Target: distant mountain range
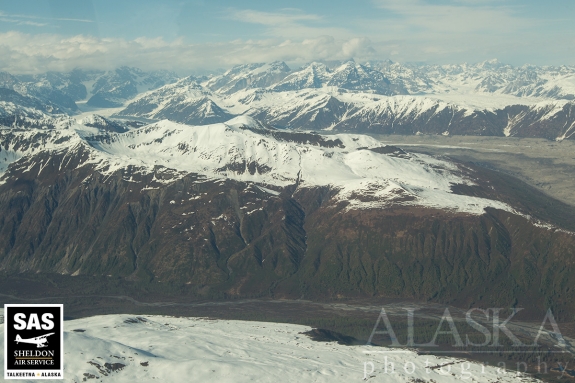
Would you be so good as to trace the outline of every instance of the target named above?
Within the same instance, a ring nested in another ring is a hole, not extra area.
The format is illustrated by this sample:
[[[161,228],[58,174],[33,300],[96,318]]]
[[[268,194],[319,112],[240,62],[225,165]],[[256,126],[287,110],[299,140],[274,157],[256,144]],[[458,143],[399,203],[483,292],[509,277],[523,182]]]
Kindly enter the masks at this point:
[[[350,61],[333,68],[321,63],[313,63],[292,72],[284,63],[256,64],[235,67],[223,74],[206,80],[189,77],[139,96],[115,115],[152,119],[165,119],[190,124],[201,124],[225,121],[231,117],[244,114],[271,125],[289,129],[320,130],[388,134],[426,134],[537,137],[559,140],[575,137],[575,67],[546,68],[532,67],[515,68],[492,61],[472,66],[407,66],[384,62],[361,64]]]
[[[142,92],[157,88],[177,80],[178,76],[174,73],[165,71],[144,72],[136,68],[121,67],[113,71],[76,70],[64,73],[53,72],[37,75],[25,75],[15,76],[5,72],[0,72],[0,88],[6,88],[11,89],[25,96],[34,97],[50,105],[54,105],[63,111],[74,113],[78,108],[75,102],[85,100],[87,105],[101,108],[118,107]]]
[[[473,65],[424,65],[395,63],[388,61],[358,63],[351,61],[325,64],[314,62],[297,69],[291,69],[283,62],[239,65],[219,75],[180,78],[174,73],[164,71],[144,72],[136,68],[123,67],[109,72],[76,70],[68,73],[50,73],[33,76],[14,76],[7,73],[0,73],[0,87],[6,88],[0,96],[0,101],[33,108],[49,114],[78,113],[77,101],[94,110],[101,108],[118,108],[115,117],[155,120],[167,119],[191,125],[224,122],[236,116],[247,115],[269,125],[286,129],[389,134],[425,134],[536,137],[558,140],[573,138],[575,131],[575,66],[547,67],[527,66],[515,67],[493,60]],[[23,98],[17,100],[6,91],[11,89]],[[4,115],[10,114],[5,111],[14,107],[4,106]]]

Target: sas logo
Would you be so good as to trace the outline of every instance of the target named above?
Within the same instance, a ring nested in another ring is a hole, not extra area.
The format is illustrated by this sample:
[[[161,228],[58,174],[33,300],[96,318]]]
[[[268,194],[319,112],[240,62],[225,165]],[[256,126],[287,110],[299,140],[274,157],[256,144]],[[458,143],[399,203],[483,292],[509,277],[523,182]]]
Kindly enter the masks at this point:
[[[5,304],[4,309],[4,362],[5,368],[4,379],[63,379],[63,304]]]

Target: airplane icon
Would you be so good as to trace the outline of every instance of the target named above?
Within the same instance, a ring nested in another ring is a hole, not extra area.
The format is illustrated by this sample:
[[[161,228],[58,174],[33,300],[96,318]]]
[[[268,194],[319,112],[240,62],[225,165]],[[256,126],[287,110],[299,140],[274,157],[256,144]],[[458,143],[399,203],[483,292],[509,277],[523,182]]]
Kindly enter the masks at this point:
[[[47,337],[52,335],[56,333],[48,333],[48,334],[41,336],[36,337],[27,339],[22,339],[17,333],[15,342],[18,344],[21,342],[24,343],[36,344],[38,348],[47,347]]]

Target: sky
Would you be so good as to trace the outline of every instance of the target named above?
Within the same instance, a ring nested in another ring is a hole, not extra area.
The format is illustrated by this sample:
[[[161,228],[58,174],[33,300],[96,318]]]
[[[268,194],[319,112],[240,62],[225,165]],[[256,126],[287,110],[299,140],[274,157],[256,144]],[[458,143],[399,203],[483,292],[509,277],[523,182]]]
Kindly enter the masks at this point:
[[[111,69],[124,65],[135,66],[146,70],[165,69],[187,74],[218,71],[239,64],[280,60],[296,67],[310,61],[354,59],[359,62],[371,60],[390,60],[400,62],[421,62],[439,64],[473,63],[495,58],[513,65],[575,65],[575,0],[324,0],[260,1],[191,0],[187,1],[165,0],[20,0],[16,1],[0,1],[0,70],[16,73],[34,73],[71,70],[75,68],[96,69]]]

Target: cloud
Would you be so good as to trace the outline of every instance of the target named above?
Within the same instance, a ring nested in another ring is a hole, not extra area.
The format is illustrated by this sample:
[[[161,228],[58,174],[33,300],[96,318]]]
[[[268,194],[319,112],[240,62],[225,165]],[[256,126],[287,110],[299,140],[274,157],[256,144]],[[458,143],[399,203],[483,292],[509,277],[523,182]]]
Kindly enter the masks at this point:
[[[182,38],[167,42],[162,37],[153,39],[142,37],[132,40],[113,38],[98,38],[81,35],[66,37],[56,34],[26,34],[19,32],[0,33],[0,70],[16,73],[39,73],[49,71],[68,71],[78,67],[89,69],[111,69],[124,65],[135,66],[144,69],[170,69],[184,74],[199,70],[212,70],[216,68],[225,68],[239,64],[280,60],[290,63],[302,63],[317,60],[345,59],[355,57],[361,60],[373,58],[374,50],[369,39],[365,38],[336,39],[330,36],[323,36],[300,40],[279,39],[239,40],[218,43],[188,44]]]
[[[371,41],[364,37],[362,38],[353,38],[347,41],[342,44],[342,52],[344,56],[351,57],[365,56],[368,52],[375,53],[375,50],[371,46]]]
[[[292,25],[302,21],[314,21],[321,20],[321,17],[317,15],[304,13],[296,9],[283,9],[282,12],[268,12],[246,9],[242,10],[232,9],[227,9],[226,16],[231,19],[244,22],[271,26],[284,25]]]
[[[534,25],[538,21],[523,18],[516,15],[516,8],[502,2],[496,4],[490,1],[482,0],[457,0],[439,4],[421,0],[374,0],[376,6],[399,17],[393,22],[402,25],[404,30],[418,31],[420,36],[430,32],[434,33],[465,34],[473,32],[486,32],[490,34],[512,33]]]
[[[73,18],[52,18],[53,20],[62,21],[83,22],[81,23],[93,23],[96,21],[94,20],[85,19]]]
[[[273,37],[291,39],[304,39],[327,35],[337,38],[349,38],[355,34],[353,32],[345,28],[330,25],[324,17],[315,14],[305,13],[299,9],[287,8],[282,9],[276,12],[267,12],[249,9],[241,9],[229,8],[224,12],[223,17],[232,20],[239,21],[245,23],[260,25],[266,28],[263,35]]]
[[[43,23],[42,23],[26,20],[22,20],[17,18],[13,18],[4,14],[0,11],[0,20],[1,22],[5,22],[12,23],[18,25],[26,25],[30,26],[43,27],[48,25],[49,24]]]
[[[349,17],[345,22],[335,23],[326,16],[309,13],[296,9],[280,9],[274,12],[266,12],[248,9],[226,9],[219,17],[259,26],[256,39],[238,39],[190,44],[184,37],[175,39],[141,37],[133,39],[121,38],[98,38],[86,35],[66,36],[54,33],[30,34],[13,31],[0,34],[0,69],[16,73],[37,73],[49,70],[66,71],[79,67],[89,69],[111,69],[123,65],[135,66],[144,69],[171,69],[183,74],[213,70],[239,64],[282,60],[293,66],[316,60],[340,60],[352,57],[359,61],[391,58],[395,61],[422,61],[443,63],[468,61],[475,62],[496,57],[502,61],[514,64],[575,64],[572,33],[566,33],[565,28],[572,28],[571,23],[566,27],[545,28],[556,20],[544,19],[536,20],[526,17],[512,1],[472,0],[379,0],[372,0],[373,7],[367,15]],[[0,21],[7,18],[14,26],[19,22],[43,23],[43,19],[22,18],[17,21],[12,17],[0,12]]]
[[[364,34],[371,37],[373,45],[382,53],[394,54],[394,59],[401,61],[422,61],[443,62],[480,61],[495,57],[517,64],[529,57],[529,61],[541,63],[572,61],[575,57],[572,53],[562,52],[558,48],[567,44],[565,32],[572,32],[572,28],[568,31],[558,31],[551,27],[557,20],[527,15],[525,5],[515,1],[469,0],[371,0],[380,13],[370,20],[362,20],[359,26]]]
[[[537,18],[532,14],[527,16],[525,4],[514,0],[372,0],[373,9],[368,12],[350,14],[348,18],[336,22],[326,15],[319,15],[296,9],[283,9],[273,12],[265,12],[247,9],[227,9],[225,16],[230,19],[263,27],[262,36],[271,38],[302,42],[310,38],[319,39],[323,36],[333,37],[339,44],[336,57],[357,56],[379,59],[392,58],[399,61],[457,62],[466,61],[481,61],[495,57],[518,65],[529,56],[531,62],[548,63],[573,62],[575,54],[559,47],[569,46],[568,35],[564,29],[557,33],[553,32],[557,20]],[[325,52],[324,46],[316,51]]]
[[[47,21],[51,20],[58,21],[66,21],[86,23],[94,23],[95,20],[76,18],[69,18],[47,17],[43,17],[31,15],[17,14],[8,14],[4,12],[0,11],[0,17],[2,17],[4,21],[18,23],[18,25],[44,26],[50,25],[47,23],[40,23],[27,20],[40,20]]]

